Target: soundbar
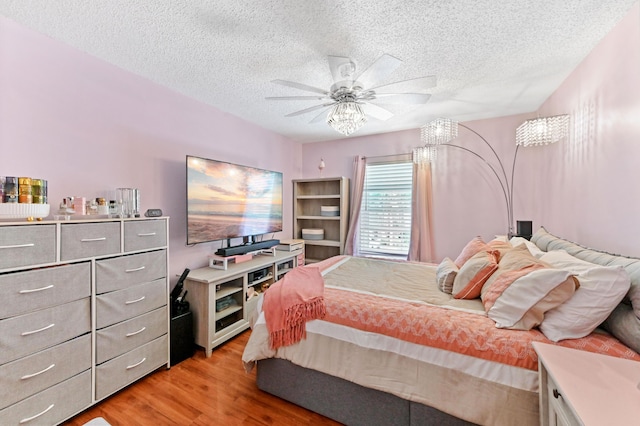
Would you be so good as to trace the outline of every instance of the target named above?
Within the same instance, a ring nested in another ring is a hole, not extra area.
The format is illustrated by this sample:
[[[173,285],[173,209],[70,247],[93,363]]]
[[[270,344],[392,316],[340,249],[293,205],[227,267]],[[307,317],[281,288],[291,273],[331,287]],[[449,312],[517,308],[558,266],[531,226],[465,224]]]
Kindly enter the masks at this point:
[[[273,247],[279,244],[281,242],[276,239],[268,240],[235,246],[223,248],[218,249],[215,254],[221,256],[228,256],[239,255]]]

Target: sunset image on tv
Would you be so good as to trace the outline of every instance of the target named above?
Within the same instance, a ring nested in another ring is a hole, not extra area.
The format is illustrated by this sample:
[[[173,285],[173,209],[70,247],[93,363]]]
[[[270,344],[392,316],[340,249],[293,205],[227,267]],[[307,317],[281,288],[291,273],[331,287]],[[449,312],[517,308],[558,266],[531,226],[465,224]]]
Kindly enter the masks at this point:
[[[254,168],[223,162],[188,156],[187,161],[187,243],[191,244],[240,237],[253,236],[282,231],[282,173]]]

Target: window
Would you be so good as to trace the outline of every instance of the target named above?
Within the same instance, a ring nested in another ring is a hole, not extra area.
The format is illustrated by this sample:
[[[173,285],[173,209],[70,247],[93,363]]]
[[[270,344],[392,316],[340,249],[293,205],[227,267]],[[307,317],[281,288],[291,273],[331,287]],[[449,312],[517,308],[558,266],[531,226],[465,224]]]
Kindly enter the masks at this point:
[[[409,251],[411,227],[412,182],[413,166],[410,162],[377,163],[367,164],[366,167],[361,210],[359,223],[358,242],[360,254],[366,256],[406,257]]]

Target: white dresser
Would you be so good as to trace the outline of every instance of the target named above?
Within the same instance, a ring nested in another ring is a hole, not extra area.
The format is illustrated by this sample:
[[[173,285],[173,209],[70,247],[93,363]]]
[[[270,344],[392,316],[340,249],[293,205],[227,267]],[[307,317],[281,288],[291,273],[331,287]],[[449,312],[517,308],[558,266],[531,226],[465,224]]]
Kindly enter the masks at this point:
[[[169,368],[168,255],[168,217],[149,219],[108,219],[34,222],[0,222],[0,393],[0,425],[56,424],[65,420],[165,364]]]

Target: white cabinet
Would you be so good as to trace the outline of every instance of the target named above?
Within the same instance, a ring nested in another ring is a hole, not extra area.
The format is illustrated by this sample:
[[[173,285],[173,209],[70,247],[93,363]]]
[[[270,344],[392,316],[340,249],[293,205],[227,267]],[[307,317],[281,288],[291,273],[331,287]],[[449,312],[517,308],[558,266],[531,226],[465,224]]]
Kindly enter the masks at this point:
[[[0,297],[5,301],[0,308],[0,424],[55,424],[61,422],[148,373],[168,363],[168,257],[167,252],[168,218],[148,219],[113,219],[0,223]]]
[[[619,425],[636,424],[640,416],[640,362],[534,341],[533,345],[538,356],[540,408],[540,421],[543,426],[585,425]]]
[[[294,238],[305,240],[305,257],[307,263],[311,263],[344,253],[349,217],[349,179],[345,177],[335,178],[303,179],[293,180],[294,204]],[[317,238],[312,234],[310,239],[303,236],[303,229],[320,230],[324,231],[322,238]]]
[[[299,257],[303,250],[281,251],[276,250],[271,253],[256,255],[250,260],[239,263],[228,262],[227,269],[218,269],[207,267],[190,271],[184,285],[189,293],[190,306],[194,316],[194,325],[195,343],[204,348],[207,357],[211,356],[212,349],[249,328],[256,307],[257,295],[295,266]]]

